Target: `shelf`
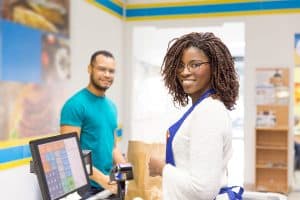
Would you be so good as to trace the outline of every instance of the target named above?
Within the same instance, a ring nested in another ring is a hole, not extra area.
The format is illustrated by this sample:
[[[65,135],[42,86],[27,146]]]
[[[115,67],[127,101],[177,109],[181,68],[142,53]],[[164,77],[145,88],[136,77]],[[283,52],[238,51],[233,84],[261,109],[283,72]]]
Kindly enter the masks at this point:
[[[290,96],[288,95],[289,85],[289,72],[288,68],[259,68],[257,71],[256,102],[256,116],[255,139],[255,188],[259,191],[288,193],[288,190],[289,158],[288,154],[289,150],[289,101]],[[284,92],[285,96],[278,96],[279,92]]]
[[[260,145],[255,147],[258,149],[267,150],[287,150],[288,148],[284,146],[264,146]]]
[[[287,104],[257,104],[257,106],[262,106],[275,107],[285,107],[289,105]]]
[[[256,168],[256,190],[260,191],[275,192],[281,192],[285,193],[288,192],[288,169],[283,167],[279,167],[275,168],[276,167],[271,168],[267,168],[262,166],[262,168]]]
[[[259,131],[288,131],[288,127],[286,126],[279,126],[277,127],[256,127],[256,130]]]
[[[269,185],[265,183],[264,183],[260,185],[258,185],[256,186],[256,190],[262,192],[267,192],[271,191],[276,192],[287,194],[289,191],[286,185],[282,184],[283,185],[273,184],[269,184]]]
[[[264,130],[260,130],[259,132],[257,129],[256,134],[256,146],[259,147],[269,149],[275,149],[273,150],[279,149],[283,149],[288,147],[288,131],[275,131],[267,130],[269,131]]]
[[[258,169],[264,169],[279,170],[287,170],[287,167],[285,166],[269,166],[266,164],[257,164],[256,167]]]

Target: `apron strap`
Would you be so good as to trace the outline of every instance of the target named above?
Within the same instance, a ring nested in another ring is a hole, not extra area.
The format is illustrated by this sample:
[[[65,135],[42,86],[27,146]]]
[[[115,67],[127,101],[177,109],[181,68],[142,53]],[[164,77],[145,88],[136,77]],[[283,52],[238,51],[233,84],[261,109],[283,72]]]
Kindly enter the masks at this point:
[[[197,101],[197,102],[190,107],[178,121],[169,128],[167,133],[166,150],[166,163],[170,164],[174,166],[175,166],[175,162],[172,147],[172,143],[175,135],[182,124],[187,117],[200,102],[212,94],[216,93],[215,92],[215,90],[211,89],[209,90],[207,90]]]

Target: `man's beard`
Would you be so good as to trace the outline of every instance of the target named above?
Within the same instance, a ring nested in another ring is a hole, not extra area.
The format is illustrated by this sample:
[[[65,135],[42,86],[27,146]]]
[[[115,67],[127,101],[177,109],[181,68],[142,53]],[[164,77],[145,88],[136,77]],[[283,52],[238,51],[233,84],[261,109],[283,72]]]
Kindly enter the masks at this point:
[[[102,86],[96,82],[92,76],[89,78],[91,79],[91,83],[93,86],[94,87],[98,90],[103,91],[105,92],[109,87],[110,86],[104,87]]]

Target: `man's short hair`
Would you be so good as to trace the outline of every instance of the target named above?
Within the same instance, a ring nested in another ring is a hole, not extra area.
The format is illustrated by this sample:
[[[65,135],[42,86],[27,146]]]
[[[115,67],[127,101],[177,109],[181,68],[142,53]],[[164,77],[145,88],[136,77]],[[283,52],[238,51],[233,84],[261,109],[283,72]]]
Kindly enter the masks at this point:
[[[92,64],[98,55],[102,55],[106,57],[109,57],[114,59],[114,57],[112,53],[106,50],[101,50],[94,52],[91,57],[90,60],[90,64]]]

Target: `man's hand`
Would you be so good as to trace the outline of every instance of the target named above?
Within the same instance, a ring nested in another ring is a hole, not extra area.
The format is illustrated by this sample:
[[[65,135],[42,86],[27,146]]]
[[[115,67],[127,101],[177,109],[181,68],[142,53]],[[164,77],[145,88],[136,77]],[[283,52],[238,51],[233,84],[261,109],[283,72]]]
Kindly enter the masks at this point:
[[[111,193],[116,194],[117,194],[118,190],[117,192],[117,182],[110,182],[109,176],[107,176],[105,177],[106,181],[107,184],[102,185],[102,187],[103,187],[111,192]]]
[[[113,182],[114,183],[110,183],[110,179],[108,175],[105,175],[99,170],[95,167],[93,165],[93,175],[92,175],[89,177],[100,185],[105,189],[109,190],[110,191],[114,194],[118,193],[117,192],[117,183]]]

